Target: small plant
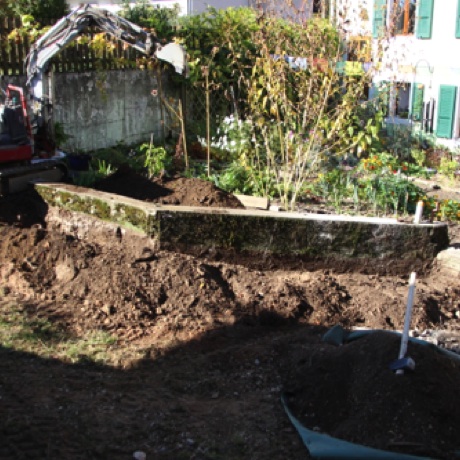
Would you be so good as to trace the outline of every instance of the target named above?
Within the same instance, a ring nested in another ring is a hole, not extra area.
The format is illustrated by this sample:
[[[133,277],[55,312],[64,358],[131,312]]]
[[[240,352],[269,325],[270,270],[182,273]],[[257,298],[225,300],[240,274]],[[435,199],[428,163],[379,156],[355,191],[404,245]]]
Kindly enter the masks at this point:
[[[460,164],[456,161],[452,160],[448,158],[441,158],[439,169],[439,172],[447,177],[452,180],[455,179],[456,174],[457,172],[460,168]]]
[[[62,124],[58,122],[57,121],[54,125],[54,138],[55,144],[59,147],[66,143],[69,139],[73,137],[65,132],[65,131]]]
[[[100,177],[97,171],[94,170],[90,167],[91,168],[87,171],[80,171],[73,179],[73,183],[78,186],[90,188],[94,186],[94,185]]]
[[[400,167],[398,160],[394,155],[386,152],[373,155],[361,160],[357,169],[367,172],[375,173],[390,172],[397,172]]]
[[[420,148],[412,148],[411,151],[411,156],[412,158],[419,167],[424,167],[426,162],[426,151]]]
[[[114,172],[114,169],[112,165],[104,160],[98,160],[98,169],[97,171],[99,176],[106,177],[110,175]]]
[[[251,138],[252,134],[251,129],[251,120],[249,119],[243,121],[232,115],[224,118],[217,129],[216,135],[211,138],[210,147],[219,151],[228,153],[227,155],[223,154],[219,155],[222,157],[230,157],[230,159],[235,160],[239,159],[242,155],[251,149]],[[199,138],[200,144],[207,146],[206,140],[202,138]]]
[[[218,187],[229,192],[245,194],[257,196],[274,196],[276,193],[275,186],[275,182],[270,175],[266,173],[235,161],[228,167],[219,174],[215,174],[211,178]]]
[[[144,155],[140,154],[138,146],[128,146],[121,142],[111,147],[101,149],[91,152],[92,162],[91,164],[94,170],[99,170],[104,164],[108,167],[110,165],[112,172],[117,169],[122,165],[127,165],[131,168],[137,171],[141,171],[144,167]]]
[[[327,173],[319,175],[317,184],[321,193],[325,199],[331,202],[337,212],[340,212],[343,203],[345,199],[353,197],[354,187],[353,180],[350,173],[346,173],[337,168]]]
[[[450,200],[443,200],[440,204],[439,208],[438,217],[442,220],[460,221],[460,202],[454,200],[448,199]]]
[[[250,178],[250,173],[248,169],[238,163],[233,163],[220,174],[215,176],[214,177],[214,181],[217,186],[229,192],[248,193],[249,189],[248,185]]]
[[[145,153],[145,160],[144,165],[147,169],[149,177],[149,179],[163,172],[170,170],[172,166],[172,158],[162,146],[154,147],[151,141],[150,145],[146,143],[140,146],[140,151]]]
[[[403,125],[392,124],[390,130],[388,142],[388,147],[391,152],[401,160],[406,160],[410,159],[413,139],[411,130],[407,126]]]

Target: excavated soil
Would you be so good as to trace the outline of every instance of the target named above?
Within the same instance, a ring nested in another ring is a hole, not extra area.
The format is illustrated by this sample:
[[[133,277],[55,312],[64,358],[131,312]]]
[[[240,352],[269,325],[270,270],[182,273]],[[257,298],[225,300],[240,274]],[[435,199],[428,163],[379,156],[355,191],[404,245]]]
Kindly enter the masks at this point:
[[[337,348],[320,340],[330,326],[402,330],[408,290],[406,278],[357,273],[336,273],[333,267],[322,270],[256,270],[245,265],[224,263],[158,249],[147,239],[80,216],[48,208],[33,191],[0,200],[0,309],[8,309],[14,303],[27,318],[48,320],[71,337],[79,337],[92,330],[106,331],[117,339],[113,349],[128,350],[108,366],[82,360],[76,364],[52,358],[46,359],[0,346],[0,459],[130,459],[135,451],[145,452],[148,459],[301,459],[310,458],[284,411],[279,397],[286,391],[293,413],[312,429],[368,446],[443,459],[454,459],[460,425],[459,362],[425,347],[409,344],[409,354],[417,364],[414,371],[396,375],[388,368],[399,352],[399,335],[379,332]],[[240,203],[233,197],[202,181],[179,178],[142,182],[129,172],[99,184],[99,189],[166,203],[238,207]],[[460,284],[444,274],[434,265],[430,274],[417,281],[411,329],[459,332]],[[81,238],[81,226],[86,226],[86,239]],[[456,239],[457,227],[452,226],[451,233]],[[141,358],[132,358],[135,350]]]

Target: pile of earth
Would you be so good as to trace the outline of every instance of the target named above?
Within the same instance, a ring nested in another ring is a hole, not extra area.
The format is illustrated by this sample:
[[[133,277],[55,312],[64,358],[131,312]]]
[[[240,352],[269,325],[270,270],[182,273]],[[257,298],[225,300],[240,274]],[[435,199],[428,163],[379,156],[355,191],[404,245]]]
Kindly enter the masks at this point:
[[[320,431],[341,439],[371,447],[439,459],[453,459],[459,448],[458,431],[460,424],[460,400],[452,382],[460,382],[460,356],[455,359],[443,353],[437,348],[409,341],[407,354],[416,362],[414,370],[405,370],[400,376],[389,368],[399,355],[401,336],[384,330],[378,331],[340,346],[326,344],[312,355],[311,351],[299,348],[296,353],[297,366],[290,380],[289,404],[297,418],[306,426],[315,431]]]
[[[123,351],[111,365],[73,364],[26,355],[0,347],[0,439],[0,458],[129,458],[136,449],[147,453],[147,458],[170,459],[250,458],[283,460],[308,458],[280,403],[281,393],[289,392],[291,410],[310,428],[374,447],[453,460],[460,413],[458,390],[459,364],[427,349],[408,348],[417,365],[414,371],[397,377],[387,366],[398,355],[398,343],[394,335],[376,334],[338,348],[321,341],[326,329],[334,325],[395,330],[402,328],[407,297],[407,278],[335,272],[333,266],[326,270],[262,270],[156,249],[149,239],[127,232],[119,239],[111,225],[98,225],[89,217],[78,217],[80,224],[96,229],[83,240],[69,223],[77,217],[48,208],[32,190],[20,195],[0,199],[0,313],[14,300],[31,321],[49,321],[70,336],[81,337],[89,331],[104,331],[116,338],[115,348],[135,350],[142,359]],[[417,285],[411,327],[419,331],[443,329],[459,331],[460,286],[433,268]],[[120,177],[107,177],[120,187],[106,191],[138,190],[137,198],[154,199],[189,195],[188,190],[200,190],[195,179],[180,179],[182,194],[157,195],[138,180],[131,186]],[[148,181],[172,191],[171,181]],[[197,196],[195,203],[211,202]],[[206,198],[211,184],[204,184]]]
[[[180,176],[166,177],[155,177],[150,180],[136,172],[127,165],[123,165],[116,172],[96,183],[94,187],[99,190],[151,202],[167,205],[200,206],[234,208],[242,208],[244,207],[236,197],[220,189],[208,181],[202,180],[195,178],[187,178]]]

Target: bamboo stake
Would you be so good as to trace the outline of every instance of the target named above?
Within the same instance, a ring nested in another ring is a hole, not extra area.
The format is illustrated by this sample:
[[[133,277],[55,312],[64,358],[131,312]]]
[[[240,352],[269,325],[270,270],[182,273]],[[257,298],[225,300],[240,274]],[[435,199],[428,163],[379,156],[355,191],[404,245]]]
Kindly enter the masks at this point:
[[[182,100],[179,100],[179,119],[181,127],[182,138],[183,142],[182,141],[183,147],[184,155],[186,171],[190,170],[189,169],[189,161],[188,157],[187,146],[185,128],[182,105]]]

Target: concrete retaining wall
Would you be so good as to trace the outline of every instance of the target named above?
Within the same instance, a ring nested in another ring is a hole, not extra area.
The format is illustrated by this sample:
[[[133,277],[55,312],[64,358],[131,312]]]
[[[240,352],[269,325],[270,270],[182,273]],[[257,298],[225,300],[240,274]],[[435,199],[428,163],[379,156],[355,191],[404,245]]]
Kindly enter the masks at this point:
[[[54,123],[60,123],[65,133],[72,137],[60,147],[67,152],[86,151],[113,146],[121,142],[129,145],[148,141],[152,132],[155,140],[161,140],[163,132],[162,116],[159,97],[151,94],[152,90],[158,90],[157,73],[135,69],[129,70],[74,73],[54,73],[53,117]],[[162,76],[162,87],[165,97],[179,98],[180,86],[171,82],[166,71]],[[25,77],[10,77],[9,82],[25,88]],[[166,127],[171,125],[170,114],[163,112]]]
[[[355,269],[363,272],[402,274],[412,271],[423,272],[428,268],[439,252],[448,246],[448,227],[444,224],[431,224],[415,225],[398,222],[392,219],[365,218],[342,216],[287,213],[216,208],[198,208],[175,206],[159,206],[107,193],[60,184],[36,184],[37,191],[49,205],[89,215],[126,228],[135,229],[153,238],[159,248],[194,254],[204,254],[208,257],[242,263],[262,268],[280,265],[311,268],[328,266],[337,270]]]

